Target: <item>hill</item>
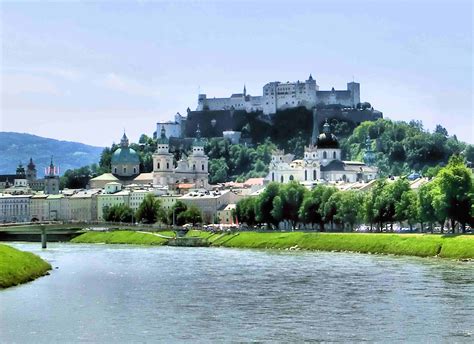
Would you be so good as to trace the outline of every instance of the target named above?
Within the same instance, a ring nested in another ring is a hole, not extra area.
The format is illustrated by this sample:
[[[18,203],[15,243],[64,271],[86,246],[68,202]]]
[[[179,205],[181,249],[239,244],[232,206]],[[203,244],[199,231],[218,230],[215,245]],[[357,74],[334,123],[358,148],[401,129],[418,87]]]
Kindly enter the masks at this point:
[[[31,157],[36,165],[39,177],[43,176],[45,167],[49,165],[51,157],[53,155],[54,162],[60,166],[61,174],[68,169],[73,169],[99,162],[102,147],[97,147],[75,142],[57,140],[24,133],[6,132],[0,132],[0,174],[14,174],[17,166],[21,161],[25,166]]]

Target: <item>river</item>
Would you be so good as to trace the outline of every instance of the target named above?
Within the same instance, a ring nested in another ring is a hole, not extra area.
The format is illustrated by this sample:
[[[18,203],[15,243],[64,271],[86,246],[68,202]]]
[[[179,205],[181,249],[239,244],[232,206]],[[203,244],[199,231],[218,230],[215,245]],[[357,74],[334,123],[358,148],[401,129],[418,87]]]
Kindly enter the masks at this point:
[[[24,285],[0,291],[0,343],[98,342],[103,343],[141,342],[277,342],[328,341],[351,342],[372,341],[401,342],[474,342],[474,264],[442,260],[339,253],[247,250],[216,248],[189,248],[59,244],[51,243],[46,251],[41,251],[39,243],[14,243],[15,247],[37,253],[54,265],[51,274]]]

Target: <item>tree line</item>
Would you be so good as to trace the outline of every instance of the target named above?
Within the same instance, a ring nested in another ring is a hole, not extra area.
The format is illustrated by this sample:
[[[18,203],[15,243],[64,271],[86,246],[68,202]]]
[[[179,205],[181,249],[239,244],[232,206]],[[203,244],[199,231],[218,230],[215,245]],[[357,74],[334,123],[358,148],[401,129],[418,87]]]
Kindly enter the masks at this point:
[[[466,166],[463,157],[453,156],[446,167],[441,168],[433,179],[420,187],[417,191],[410,188],[410,183],[404,177],[395,180],[383,179],[376,180],[369,191],[341,191],[334,187],[320,184],[309,190],[295,181],[286,184],[270,183],[259,196],[243,199],[237,203],[235,214],[239,222],[250,226],[265,225],[270,228],[278,228],[281,223],[287,223],[294,229],[300,227],[310,227],[325,231],[329,228],[351,231],[359,224],[366,224],[370,231],[380,231],[384,228],[393,231],[393,223],[407,223],[411,230],[419,223],[422,231],[431,230],[439,224],[442,233],[447,223],[454,233],[457,223],[464,233],[467,225],[474,226],[474,185],[472,171]]]
[[[189,223],[195,225],[202,222],[201,211],[193,205],[189,206],[180,201],[175,202],[171,208],[167,210],[162,206],[161,201],[152,194],[147,194],[135,213],[132,208],[125,204],[119,204],[111,206],[105,206],[103,210],[103,219],[108,222],[140,223],[147,224],[154,224],[158,222],[170,225],[176,224],[180,226]]]

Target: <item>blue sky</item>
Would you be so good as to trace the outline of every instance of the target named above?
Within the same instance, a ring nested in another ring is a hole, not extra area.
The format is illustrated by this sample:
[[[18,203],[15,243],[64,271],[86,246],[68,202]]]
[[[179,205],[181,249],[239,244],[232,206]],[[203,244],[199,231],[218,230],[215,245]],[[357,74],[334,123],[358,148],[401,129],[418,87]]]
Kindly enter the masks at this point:
[[[247,1],[103,2],[73,3],[1,2],[1,130],[22,132],[104,146],[119,141],[124,127],[132,140],[137,140],[141,133],[153,134],[156,121],[171,119],[177,111],[184,114],[187,107],[196,108],[198,90],[211,96],[227,96],[241,90],[245,82],[249,94],[260,95],[265,82],[305,80],[311,72],[322,89],[344,89],[353,78],[361,84],[361,100],[370,102],[387,117],[396,120],[422,120],[426,128],[433,130],[438,122],[464,141],[474,143],[472,48],[472,1],[337,1]]]

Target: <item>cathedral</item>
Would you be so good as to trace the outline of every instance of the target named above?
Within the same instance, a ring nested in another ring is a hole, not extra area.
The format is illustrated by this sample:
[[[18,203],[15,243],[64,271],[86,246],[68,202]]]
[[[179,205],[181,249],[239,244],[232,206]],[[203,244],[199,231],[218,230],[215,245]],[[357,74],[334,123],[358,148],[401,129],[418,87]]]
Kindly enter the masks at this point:
[[[367,163],[355,161],[341,161],[341,149],[337,137],[331,133],[328,121],[323,126],[323,133],[318,134],[316,112],[313,112],[313,133],[310,146],[305,147],[303,159],[294,160],[294,154],[286,154],[281,150],[276,150],[272,155],[268,174],[265,180],[285,183],[294,180],[304,183],[313,183],[321,181],[338,182],[366,182],[376,178],[377,174],[377,168],[370,166],[373,161],[373,154],[370,148],[370,139],[366,143],[367,147],[365,156]]]
[[[191,183],[200,188],[208,188],[208,158],[204,151],[204,142],[201,137],[199,126],[197,127],[196,138],[192,146],[192,152],[188,157],[183,153],[181,159],[177,162],[176,167],[173,161],[173,155],[169,150],[169,140],[166,136],[166,131],[163,125],[161,129],[161,134],[157,141],[157,149],[153,156],[153,184],[158,185],[170,185],[182,183]]]

